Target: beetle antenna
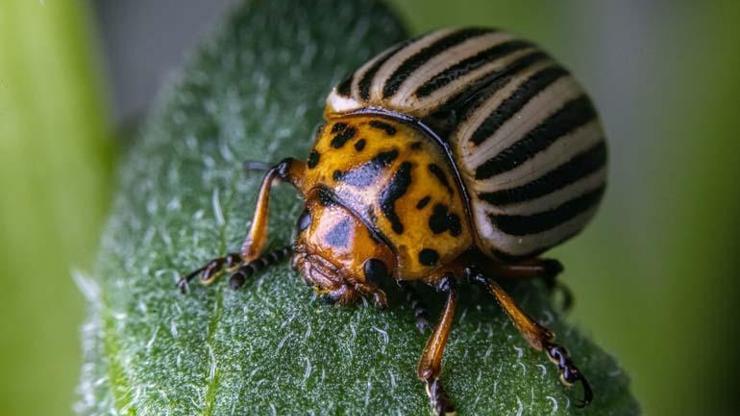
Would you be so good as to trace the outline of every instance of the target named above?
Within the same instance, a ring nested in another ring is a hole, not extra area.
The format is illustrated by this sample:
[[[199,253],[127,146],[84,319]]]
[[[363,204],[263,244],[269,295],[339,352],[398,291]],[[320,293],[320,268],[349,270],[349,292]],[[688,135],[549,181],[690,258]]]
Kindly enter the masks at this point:
[[[282,261],[293,253],[292,245],[288,245],[278,249],[267,253],[248,263],[243,265],[232,274],[229,280],[229,285],[233,290],[237,290],[243,286],[247,278],[251,277],[255,273],[265,269]]]

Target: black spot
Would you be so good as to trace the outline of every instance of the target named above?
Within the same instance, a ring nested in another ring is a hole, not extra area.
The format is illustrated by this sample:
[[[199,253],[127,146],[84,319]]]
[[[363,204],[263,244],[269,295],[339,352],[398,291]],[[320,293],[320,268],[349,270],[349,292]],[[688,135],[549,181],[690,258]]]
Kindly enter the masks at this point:
[[[427,266],[435,266],[439,259],[439,255],[436,251],[432,249],[424,248],[419,253],[418,257],[421,264]]]
[[[399,154],[398,150],[395,149],[393,150],[379,153],[371,162],[382,165],[383,167],[387,167],[391,162],[397,158]]]
[[[334,134],[336,134],[343,131],[347,128],[347,124],[342,122],[336,122],[332,127],[331,133]]]
[[[359,152],[363,150],[366,144],[366,140],[364,139],[360,139],[355,143],[354,148]]]
[[[414,150],[418,150],[422,148],[422,142],[418,141],[412,143],[410,147]]]
[[[380,260],[375,258],[372,258],[364,262],[363,269],[366,282],[367,281],[373,283],[377,285],[389,277],[388,270],[387,266]]]
[[[462,231],[461,223],[459,216],[453,213],[449,212],[448,207],[442,204],[435,204],[433,212],[429,219],[428,224],[434,234],[439,234],[449,230],[451,235],[456,237],[460,235]]]
[[[412,166],[411,162],[403,162],[390,181],[381,192],[380,197],[380,207],[383,213],[391,224],[393,231],[398,234],[402,234],[404,229],[399,217],[395,211],[395,201],[405,194],[411,182],[411,176],[410,174]]]
[[[430,201],[430,196],[426,196],[420,200],[419,201],[416,206],[416,208],[420,210],[426,207]]]
[[[375,182],[384,169],[388,167],[398,156],[399,152],[395,150],[385,152],[381,152],[369,161],[345,173],[338,179],[350,185],[358,187],[366,187]]]
[[[432,163],[428,165],[428,169],[438,180],[448,191],[451,195],[453,192],[453,190],[448,182],[447,177],[442,168],[437,165]]]
[[[395,127],[390,124],[387,123],[379,120],[371,120],[369,123],[370,126],[377,129],[383,130],[387,135],[391,136],[395,135],[397,131]]]
[[[317,166],[318,162],[319,164],[320,155],[316,150],[312,150],[309,155],[307,163],[308,169],[312,169]]]
[[[349,140],[356,134],[356,129],[352,127],[347,127],[337,134],[331,141],[331,146],[336,149],[340,148]],[[335,124],[335,128],[336,127],[339,123]]]
[[[296,229],[299,233],[305,231],[311,225],[312,221],[312,219],[310,213],[307,209],[304,208],[304,210],[297,220]]]
[[[335,197],[332,191],[324,186],[319,186],[317,193],[319,203],[323,206],[330,206],[335,204]]]
[[[346,248],[349,241],[350,235],[351,224],[349,218],[344,218],[329,231],[325,236],[324,240],[329,246],[337,248]]]
[[[335,180],[333,181],[338,181],[342,179],[343,173],[339,170],[335,170],[332,175],[332,178]]]

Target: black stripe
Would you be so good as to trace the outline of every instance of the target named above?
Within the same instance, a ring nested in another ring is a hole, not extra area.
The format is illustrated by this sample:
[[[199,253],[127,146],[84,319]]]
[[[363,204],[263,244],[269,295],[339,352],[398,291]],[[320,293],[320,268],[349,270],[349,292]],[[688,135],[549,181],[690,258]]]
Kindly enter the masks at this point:
[[[486,179],[511,170],[522,164],[537,153],[547,148],[564,135],[593,120],[596,116],[595,109],[587,96],[583,95],[570,101],[519,140],[500,152],[477,168],[475,174],[476,180]]]
[[[428,81],[422,85],[415,91],[415,95],[421,98],[429,95],[455,80],[483,66],[515,51],[532,46],[531,43],[521,40],[512,40],[488,48],[449,67],[437,74]]]
[[[476,145],[478,145],[483,142],[497,131],[502,125],[516,114],[531,100],[546,88],[560,78],[568,74],[564,68],[557,66],[553,66],[541,70],[534,74],[522,84],[494,110],[487,117],[475,131],[471,136],[470,141]]]
[[[444,118],[444,114],[454,111],[457,124],[461,124],[472,114],[491,96],[503,87],[518,73],[536,63],[549,58],[547,54],[538,50],[523,56],[517,59],[504,68],[488,72],[470,83],[469,87],[448,99],[445,103],[440,105],[438,110],[431,117],[440,117]]]
[[[489,218],[493,226],[507,234],[515,236],[521,236],[539,233],[552,229],[570,220],[591,208],[599,202],[605,190],[605,186],[603,185],[598,188],[566,202],[555,208],[547,211],[530,215],[500,215],[490,214]]]
[[[383,98],[388,98],[393,96],[403,82],[415,71],[432,58],[457,45],[469,39],[488,33],[493,32],[489,29],[475,28],[468,28],[455,31],[437,40],[430,45],[422,49],[404,61],[387,80],[383,89]]]
[[[363,75],[358,84],[360,98],[363,100],[368,100],[370,96],[370,88],[375,75],[383,64],[400,50],[413,41],[414,40],[407,40],[394,47],[379,57],[376,61]]]
[[[383,130],[387,135],[391,136],[395,135],[397,131],[395,127],[392,125],[383,121],[379,120],[372,120],[369,122],[369,126],[373,128]]]
[[[534,180],[524,185],[513,188],[478,194],[481,199],[494,205],[501,206],[518,203],[543,196],[563,188],[595,172],[605,165],[607,157],[606,143],[602,140],[590,148],[578,154],[568,161]]]
[[[389,182],[381,192],[379,202],[381,210],[391,224],[393,231],[397,234],[402,234],[404,230],[404,226],[395,210],[395,202],[406,193],[411,183],[411,174],[412,164],[409,162],[403,162]]]
[[[346,97],[350,97],[351,95],[351,87],[354,76],[354,73],[352,73],[344,79],[337,87],[336,90],[339,95]]]

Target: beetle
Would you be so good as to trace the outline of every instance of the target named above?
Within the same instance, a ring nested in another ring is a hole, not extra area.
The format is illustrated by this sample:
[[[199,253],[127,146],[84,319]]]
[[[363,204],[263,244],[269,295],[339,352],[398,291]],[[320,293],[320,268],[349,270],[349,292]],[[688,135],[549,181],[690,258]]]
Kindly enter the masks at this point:
[[[558,367],[561,381],[568,386],[580,381],[584,393],[579,405],[587,405],[594,397],[589,383],[564,348],[554,342],[554,334],[523,311],[498,283],[503,279],[543,278],[551,284],[563,268],[559,262],[539,255],[580,232],[595,213],[605,189],[607,153],[603,131],[592,102],[569,72],[534,44],[500,30],[475,27],[440,29],[395,45],[366,62],[333,88],[327,98],[323,121],[306,161],[289,158],[266,170],[260,189],[252,225],[239,252],[214,259],[177,282],[183,293],[192,279],[199,275],[201,283],[210,284],[225,272],[231,273],[230,286],[238,289],[253,273],[292,255],[292,265],[320,296],[339,304],[349,304],[366,297],[382,308],[387,304],[382,282],[421,282],[447,295],[444,309],[424,348],[417,369],[435,414],[454,414],[454,408],[440,381],[441,362],[456,310],[458,285],[467,282],[480,284],[495,298],[528,343],[543,353]],[[294,244],[265,254],[270,189],[277,180],[292,184],[305,200],[305,209],[298,219]],[[424,320],[423,309],[416,316]]]

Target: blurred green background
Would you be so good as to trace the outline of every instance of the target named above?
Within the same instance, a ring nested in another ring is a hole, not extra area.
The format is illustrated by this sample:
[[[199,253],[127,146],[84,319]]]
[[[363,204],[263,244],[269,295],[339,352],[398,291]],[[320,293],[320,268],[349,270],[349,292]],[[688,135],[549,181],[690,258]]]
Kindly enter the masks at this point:
[[[610,145],[610,185],[600,215],[581,237],[550,254],[566,263],[565,279],[578,298],[570,319],[620,360],[633,379],[633,389],[647,415],[736,414],[740,361],[736,355],[740,262],[736,232],[740,230],[740,162],[740,116],[740,56],[737,45],[740,35],[740,1],[561,1],[397,0],[391,1],[416,33],[438,26],[475,24],[505,27],[540,43],[573,71],[591,93],[602,114]],[[174,39],[168,53],[178,61],[183,54],[176,30],[163,21],[150,32],[126,33],[127,23],[149,17],[144,1],[88,3],[74,0],[2,0],[0,8],[0,278],[0,415],[72,415],[80,363],[80,328],[85,304],[72,276],[89,268],[114,184],[113,165],[128,136],[119,132],[146,109],[152,95],[130,98],[130,78],[145,91],[156,89],[163,79],[152,72],[136,53],[116,53],[122,46],[152,54],[151,46],[126,39]],[[218,1],[198,30],[187,31],[191,44],[217,15],[234,1]],[[176,22],[185,8],[169,7],[169,20]]]

